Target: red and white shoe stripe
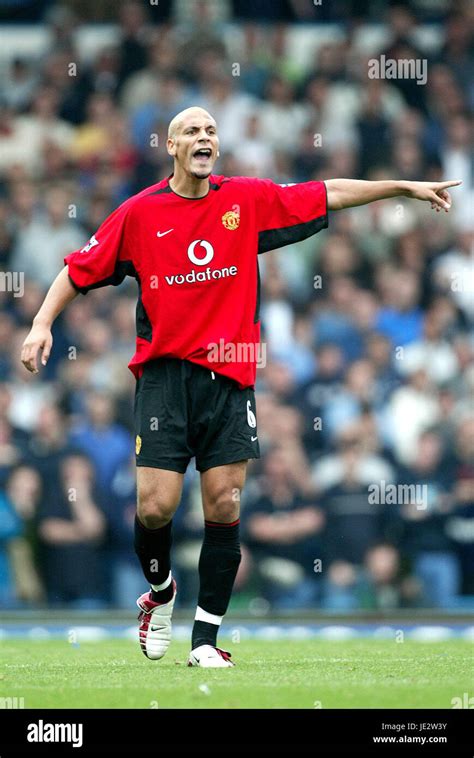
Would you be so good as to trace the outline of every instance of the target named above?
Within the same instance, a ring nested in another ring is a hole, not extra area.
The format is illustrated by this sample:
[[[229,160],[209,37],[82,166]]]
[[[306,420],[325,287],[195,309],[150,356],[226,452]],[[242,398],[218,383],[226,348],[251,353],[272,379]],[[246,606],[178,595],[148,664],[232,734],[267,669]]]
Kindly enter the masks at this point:
[[[191,651],[188,662],[188,666],[196,666],[206,668],[227,668],[232,667],[235,665],[231,660],[231,654],[228,652],[216,647],[209,645],[201,645]]]
[[[151,598],[151,592],[144,593],[137,601],[140,612],[138,618],[140,622],[139,629],[139,640],[141,649],[145,656],[153,660],[158,660],[162,658],[168,650],[171,640],[171,623],[172,615],[176,594],[176,583],[173,579],[173,596],[171,600],[166,603],[156,603]]]

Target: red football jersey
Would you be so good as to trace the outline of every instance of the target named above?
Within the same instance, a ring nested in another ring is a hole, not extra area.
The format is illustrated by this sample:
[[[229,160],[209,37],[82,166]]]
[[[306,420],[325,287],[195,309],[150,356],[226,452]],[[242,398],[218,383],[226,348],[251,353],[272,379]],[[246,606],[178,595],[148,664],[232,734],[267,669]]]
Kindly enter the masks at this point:
[[[302,240],[328,226],[326,186],[321,182],[280,185],[265,179],[211,175],[209,193],[201,199],[189,199],[178,195],[169,186],[169,177],[128,199],[107,218],[85,247],[68,255],[65,259],[72,283],[82,293],[108,284],[119,285],[128,274],[138,282],[138,300],[136,312],[136,352],[128,366],[137,378],[145,362],[160,357],[187,359],[231,378],[242,388],[256,385],[256,347],[260,343],[258,254]]]

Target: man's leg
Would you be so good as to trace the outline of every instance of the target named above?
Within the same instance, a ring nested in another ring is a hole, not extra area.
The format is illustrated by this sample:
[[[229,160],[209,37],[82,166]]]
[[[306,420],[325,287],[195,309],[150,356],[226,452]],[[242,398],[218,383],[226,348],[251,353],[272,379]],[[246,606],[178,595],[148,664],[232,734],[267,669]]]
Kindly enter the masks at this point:
[[[204,540],[199,562],[200,591],[192,636],[192,649],[194,650],[202,645],[209,645],[216,647],[217,635],[221,621],[227,610],[241,557],[239,533],[240,498],[246,475],[247,461],[239,462],[211,468],[201,473],[201,486],[205,525]]]
[[[180,502],[184,475],[173,471],[148,467],[137,467],[137,512],[135,520],[135,550],[140,562],[144,574],[152,589],[152,599],[156,602],[165,602],[171,598],[171,572],[170,559],[172,518]]]
[[[170,560],[172,517],[180,502],[184,475],[173,471],[148,467],[137,467],[137,512],[135,520],[135,550],[140,562],[145,577],[150,584],[151,591],[142,595],[138,602],[140,610],[140,641],[143,653],[153,659],[160,659],[168,649],[171,638],[171,619],[175,594],[175,584],[172,579]]]

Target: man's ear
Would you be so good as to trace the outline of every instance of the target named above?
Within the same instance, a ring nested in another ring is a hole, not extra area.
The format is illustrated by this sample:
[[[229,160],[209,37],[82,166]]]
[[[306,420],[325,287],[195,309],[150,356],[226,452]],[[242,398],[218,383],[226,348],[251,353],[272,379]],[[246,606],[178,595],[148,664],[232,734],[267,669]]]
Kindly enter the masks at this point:
[[[177,148],[174,140],[168,137],[167,142],[167,150],[168,154],[174,157],[176,156]]]

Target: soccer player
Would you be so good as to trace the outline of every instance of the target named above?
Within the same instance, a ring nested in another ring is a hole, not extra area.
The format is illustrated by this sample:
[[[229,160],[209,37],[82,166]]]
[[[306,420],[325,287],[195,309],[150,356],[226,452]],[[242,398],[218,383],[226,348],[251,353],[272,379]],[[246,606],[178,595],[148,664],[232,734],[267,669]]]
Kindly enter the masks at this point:
[[[448,188],[461,182],[364,181],[341,179],[280,185],[265,179],[212,175],[212,170],[219,153],[218,126],[210,114],[198,106],[179,113],[169,124],[167,149],[174,162],[172,175],[127,200],[107,218],[85,246],[65,257],[65,266],[51,286],[24,343],[21,358],[27,370],[37,373],[39,353],[45,366],[52,348],[51,326],[55,318],[77,294],[108,285],[119,285],[127,275],[137,279],[136,352],[129,365],[136,379],[135,411],[137,483],[137,512],[135,524],[135,549],[150,589],[137,600],[140,611],[139,638],[142,652],[153,661],[164,657],[171,641],[171,620],[176,591],[170,563],[173,515],[180,502],[184,474],[192,456],[200,473],[204,522],[204,538],[198,566],[200,586],[188,665],[214,668],[232,666],[231,655],[217,647],[217,633],[228,606],[241,557],[239,537],[239,502],[249,459],[260,457],[254,391],[260,330],[258,255],[304,239],[328,227],[328,212],[365,204],[384,198],[403,196],[429,201],[433,209],[448,211],[451,204]]]

